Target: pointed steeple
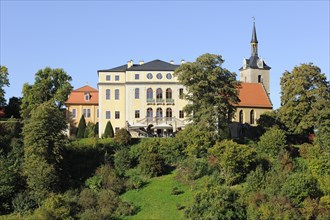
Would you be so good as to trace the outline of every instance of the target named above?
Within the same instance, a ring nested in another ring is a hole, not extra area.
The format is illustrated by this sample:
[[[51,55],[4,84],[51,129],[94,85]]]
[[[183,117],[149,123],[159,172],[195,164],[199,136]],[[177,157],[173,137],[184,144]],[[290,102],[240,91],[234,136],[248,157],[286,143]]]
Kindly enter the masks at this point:
[[[255,21],[253,21],[252,39],[251,40],[251,57],[254,57],[258,59],[258,44],[256,30],[255,25]],[[254,20],[254,17],[253,18]]]
[[[252,36],[251,43],[258,43],[256,31],[255,24],[255,20],[253,23],[253,27]]]

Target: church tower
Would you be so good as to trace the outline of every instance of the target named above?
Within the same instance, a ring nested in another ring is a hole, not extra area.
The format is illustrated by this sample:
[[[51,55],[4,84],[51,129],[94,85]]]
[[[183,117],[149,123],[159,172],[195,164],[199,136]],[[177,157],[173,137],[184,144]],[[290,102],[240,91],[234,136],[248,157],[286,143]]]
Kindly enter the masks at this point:
[[[270,81],[269,75],[271,67],[270,67],[266,64],[264,60],[258,57],[258,43],[256,31],[255,22],[253,22],[253,26],[251,44],[251,55],[249,59],[243,59],[243,66],[239,69],[240,71],[240,80],[241,82],[252,83],[262,83],[269,96],[270,92]]]

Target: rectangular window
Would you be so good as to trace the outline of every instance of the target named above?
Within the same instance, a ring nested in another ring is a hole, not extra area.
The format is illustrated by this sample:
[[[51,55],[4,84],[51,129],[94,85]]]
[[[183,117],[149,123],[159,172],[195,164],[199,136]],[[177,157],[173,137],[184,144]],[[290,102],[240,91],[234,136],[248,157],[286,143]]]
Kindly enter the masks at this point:
[[[183,110],[180,110],[179,113],[179,118],[184,118],[184,114]]]
[[[119,81],[120,80],[120,76],[119,75],[115,75],[115,81]]]
[[[135,88],[135,99],[139,99],[139,93],[140,95],[139,90],[140,92],[139,88]]]
[[[106,89],[106,100],[110,100],[110,89]]]
[[[72,118],[76,118],[76,109],[72,109]]]
[[[106,119],[110,119],[111,118],[110,111],[106,111]]]
[[[91,113],[90,109],[83,109],[83,114],[85,118],[90,118],[91,117]]]
[[[140,110],[135,110],[135,118],[140,118]]]
[[[99,118],[99,109],[97,109],[97,118]]]
[[[262,79],[261,75],[258,75],[258,83],[261,83],[262,81]]]
[[[120,119],[120,112],[119,111],[115,111],[115,119]]]
[[[139,74],[135,74],[135,80],[139,80]]]
[[[119,127],[115,127],[115,132],[119,131],[121,129]]]
[[[110,81],[111,80],[111,76],[110,75],[106,75],[106,81]]]
[[[115,92],[115,100],[119,100],[119,89],[116,89]]]
[[[183,92],[183,88],[180,88],[179,91],[179,98],[182,99],[183,99],[184,96]]]

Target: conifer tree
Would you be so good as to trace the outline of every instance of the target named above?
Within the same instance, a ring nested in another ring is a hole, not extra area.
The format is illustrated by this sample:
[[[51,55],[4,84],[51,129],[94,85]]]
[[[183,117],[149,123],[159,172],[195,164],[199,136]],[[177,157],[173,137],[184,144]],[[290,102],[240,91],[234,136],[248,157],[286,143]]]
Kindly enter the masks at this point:
[[[106,126],[103,136],[104,138],[108,138],[108,137],[112,138],[114,137],[114,133],[112,125],[110,121],[108,121],[106,125]]]
[[[79,138],[84,138],[85,131],[86,127],[86,122],[84,116],[85,115],[82,115],[78,125],[77,133],[76,137]]]

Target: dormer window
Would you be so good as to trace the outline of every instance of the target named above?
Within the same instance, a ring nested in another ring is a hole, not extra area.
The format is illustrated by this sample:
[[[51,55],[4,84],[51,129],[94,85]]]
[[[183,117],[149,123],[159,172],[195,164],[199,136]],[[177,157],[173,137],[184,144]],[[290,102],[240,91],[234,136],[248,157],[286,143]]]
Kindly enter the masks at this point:
[[[90,101],[91,96],[89,92],[87,92],[83,95],[85,95],[85,101]]]

